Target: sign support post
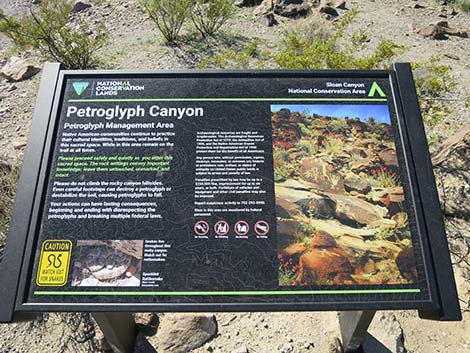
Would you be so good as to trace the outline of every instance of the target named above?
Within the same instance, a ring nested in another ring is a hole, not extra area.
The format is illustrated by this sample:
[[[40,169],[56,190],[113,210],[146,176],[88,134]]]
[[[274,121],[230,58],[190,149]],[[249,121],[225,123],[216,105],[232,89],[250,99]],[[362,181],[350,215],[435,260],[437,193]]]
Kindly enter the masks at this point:
[[[339,319],[342,341],[344,353],[358,352],[360,350],[369,326],[372,321],[376,311],[342,311],[339,315]]]
[[[101,312],[96,312],[92,314],[94,319],[102,331],[107,342],[111,347],[114,353],[131,353],[134,351],[134,347],[136,335],[136,328],[135,321],[131,313],[109,312],[105,313]]]

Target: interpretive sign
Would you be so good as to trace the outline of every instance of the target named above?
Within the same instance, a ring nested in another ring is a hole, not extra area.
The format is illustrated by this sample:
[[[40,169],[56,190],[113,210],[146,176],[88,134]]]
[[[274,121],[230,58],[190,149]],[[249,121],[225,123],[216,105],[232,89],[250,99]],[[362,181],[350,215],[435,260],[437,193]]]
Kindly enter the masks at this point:
[[[409,64],[396,64],[392,70],[358,71],[129,72],[121,71],[61,71],[56,64],[45,67],[1,274],[2,278],[2,320],[10,320],[14,312],[58,311],[291,310],[338,310],[419,309],[422,316],[447,320],[458,319],[460,312],[424,133]]]

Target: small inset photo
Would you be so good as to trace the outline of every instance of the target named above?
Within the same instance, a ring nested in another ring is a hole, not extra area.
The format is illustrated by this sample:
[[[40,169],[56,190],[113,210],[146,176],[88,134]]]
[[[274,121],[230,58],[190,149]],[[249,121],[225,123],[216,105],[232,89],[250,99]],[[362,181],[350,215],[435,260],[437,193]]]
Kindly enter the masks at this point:
[[[143,248],[143,240],[113,240],[109,241],[93,240],[78,240],[76,250],[78,252],[73,265],[73,273],[72,286],[89,287],[109,286],[122,287],[136,287],[140,286]]]

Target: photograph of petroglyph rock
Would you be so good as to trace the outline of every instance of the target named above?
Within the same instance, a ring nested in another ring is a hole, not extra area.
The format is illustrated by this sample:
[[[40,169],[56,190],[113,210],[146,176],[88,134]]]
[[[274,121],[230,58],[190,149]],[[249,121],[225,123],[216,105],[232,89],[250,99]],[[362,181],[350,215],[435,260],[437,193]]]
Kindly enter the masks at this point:
[[[411,284],[417,282],[417,274],[409,224],[409,215],[405,208],[405,200],[388,106],[382,105],[271,105],[273,134],[273,155],[278,239],[279,286]]]

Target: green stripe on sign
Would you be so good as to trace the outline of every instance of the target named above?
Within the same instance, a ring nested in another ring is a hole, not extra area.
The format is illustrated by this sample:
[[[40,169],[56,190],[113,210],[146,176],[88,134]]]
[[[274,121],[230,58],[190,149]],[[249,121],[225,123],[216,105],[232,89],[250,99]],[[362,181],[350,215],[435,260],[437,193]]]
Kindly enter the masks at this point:
[[[84,102],[152,102],[156,102],[193,101],[203,102],[244,101],[261,101],[259,102],[268,101],[344,101],[377,102],[387,102],[387,98],[305,98],[302,97],[298,98],[150,98],[122,99],[69,99],[67,103]]]
[[[71,291],[67,292],[55,291],[35,291],[34,295],[85,295],[130,296],[237,296],[244,295],[248,296],[265,295],[297,295],[320,294],[382,294],[405,293],[420,293],[420,289],[380,289],[375,290],[312,290],[290,291],[218,291],[210,292],[212,291],[184,292],[136,292],[91,291],[84,292],[82,291]]]

